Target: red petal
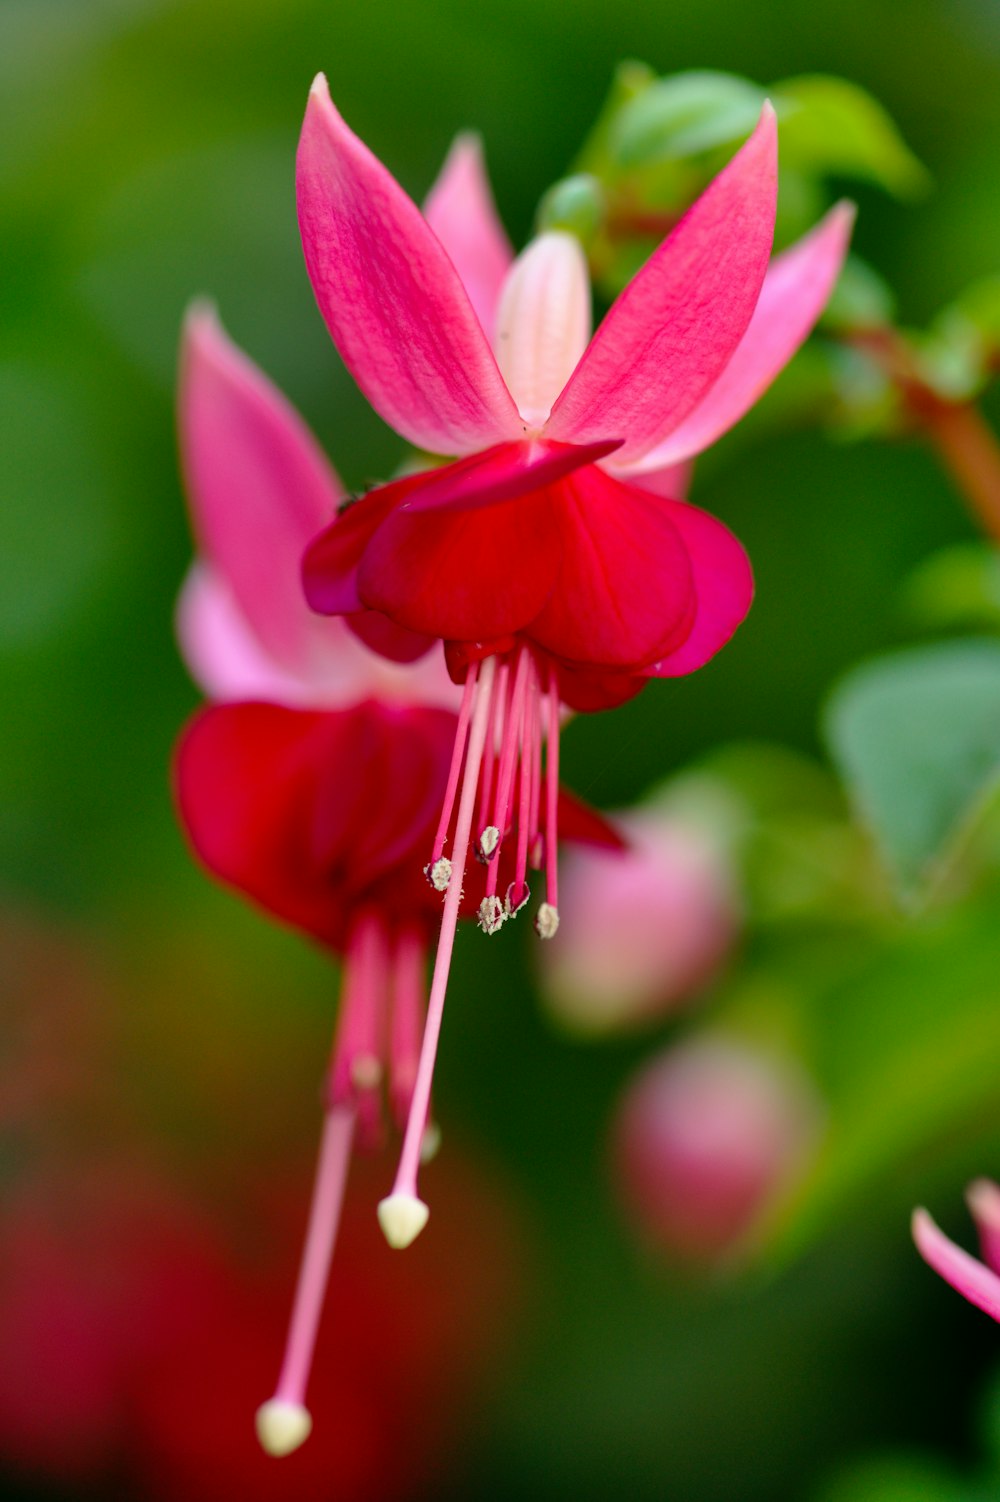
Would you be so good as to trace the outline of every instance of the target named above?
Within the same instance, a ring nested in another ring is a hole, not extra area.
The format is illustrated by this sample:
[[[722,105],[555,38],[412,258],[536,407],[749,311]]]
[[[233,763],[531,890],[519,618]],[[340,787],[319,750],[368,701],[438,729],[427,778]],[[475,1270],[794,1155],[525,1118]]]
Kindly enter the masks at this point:
[[[627,849],[628,842],[618,829],[595,809],[564,788],[559,788],[558,829],[560,842],[569,841],[618,850]]]
[[[646,676],[681,676],[702,667],[729,639],[746,616],[752,603],[754,583],[750,562],[741,544],[721,521],[685,502],[663,500],[659,504],[685,545],[692,568],[697,602],[695,619],[689,635],[679,647],[643,669]]]
[[[357,638],[373,651],[394,662],[408,664],[423,658],[434,644],[434,638],[416,633],[397,625],[379,612],[364,609],[347,617],[347,625]]]
[[[559,536],[548,491],[540,491],[501,504],[453,510],[443,507],[420,511],[398,510],[379,528],[365,552],[358,575],[358,590],[364,604],[385,614],[407,629],[455,641],[478,641],[517,632],[536,616],[546,601],[557,572]]]
[[[549,652],[570,664],[635,670],[684,641],[694,620],[695,600],[691,567],[684,541],[671,521],[664,501],[614,479],[593,465],[563,480],[551,492],[560,534],[560,567],[548,603],[530,625],[528,634]]]

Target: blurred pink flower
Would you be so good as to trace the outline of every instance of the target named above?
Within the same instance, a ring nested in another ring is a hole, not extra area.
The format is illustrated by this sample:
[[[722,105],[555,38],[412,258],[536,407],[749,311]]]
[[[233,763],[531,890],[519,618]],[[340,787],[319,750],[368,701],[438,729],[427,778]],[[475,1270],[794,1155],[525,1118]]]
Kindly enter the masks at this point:
[[[924,1208],[915,1209],[912,1220],[912,1233],[918,1250],[926,1262],[966,1299],[1000,1322],[1000,1186],[988,1179],[977,1179],[967,1188],[966,1199],[978,1231],[982,1260],[978,1260],[960,1248],[942,1232]]]
[[[651,1023],[687,1003],[709,984],[729,954],[739,926],[740,906],[732,864],[719,837],[694,819],[653,803],[614,817],[627,842],[622,851],[576,848],[564,857],[561,879],[564,909],[560,931],[541,956],[544,995],[557,1018],[580,1033],[601,1033]]]
[[[615,1171],[624,1202],[645,1238],[658,1249],[688,1261],[715,1260],[744,1248],[774,1203],[801,1171],[817,1141],[822,1113],[814,1087],[792,1060],[720,1035],[688,1040],[659,1054],[629,1083],[619,1107],[613,1133]]]

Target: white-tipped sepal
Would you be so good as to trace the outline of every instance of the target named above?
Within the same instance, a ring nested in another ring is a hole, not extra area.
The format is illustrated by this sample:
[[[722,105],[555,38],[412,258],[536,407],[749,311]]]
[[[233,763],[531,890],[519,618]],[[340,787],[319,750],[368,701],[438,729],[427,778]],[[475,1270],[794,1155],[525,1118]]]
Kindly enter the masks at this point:
[[[587,264],[578,239],[562,231],[548,231],[535,238],[515,261],[508,274],[499,298],[495,340],[497,362],[525,422],[530,426],[541,428],[588,344],[591,331],[591,299]]]
[[[426,1204],[416,1196],[402,1192],[396,1192],[380,1201],[377,1211],[379,1223],[388,1244],[395,1249],[405,1249],[413,1242],[426,1226],[429,1216],[429,1210]]]
[[[311,1433],[312,1419],[308,1409],[302,1404],[279,1398],[272,1398],[258,1407],[255,1417],[255,1424],[258,1440],[265,1452],[274,1457],[282,1457],[294,1452],[304,1443]]]

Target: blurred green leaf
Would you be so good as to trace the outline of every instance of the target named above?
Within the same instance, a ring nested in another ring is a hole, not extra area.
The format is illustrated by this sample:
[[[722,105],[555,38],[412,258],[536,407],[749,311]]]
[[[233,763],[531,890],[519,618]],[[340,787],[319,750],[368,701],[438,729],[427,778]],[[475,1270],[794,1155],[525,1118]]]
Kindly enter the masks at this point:
[[[825,735],[856,809],[871,830],[904,901],[913,901],[951,851],[958,837],[1000,778],[1000,642],[971,640],[898,654],[855,669],[835,690],[825,712]]]
[[[648,65],[634,60],[628,60],[619,64],[615,70],[609,92],[594,125],[591,129],[576,160],[575,167],[577,172],[603,177],[608,175],[611,164],[611,140],[618,127],[619,116],[623,109],[649,89],[655,83],[656,75]]]
[[[893,323],[896,313],[896,298],[891,288],[875,269],[860,257],[852,253],[848,257],[831,297],[822,316],[822,326],[835,331],[852,331],[882,327]]]
[[[743,138],[754,128],[765,97],[762,89],[741,77],[719,72],[702,71],[677,74],[657,81],[622,108],[609,135],[609,150],[615,165],[625,169],[644,166],[653,162],[695,156]]]
[[[887,1456],[852,1466],[819,1492],[817,1502],[972,1502],[972,1495],[935,1458]]]
[[[537,231],[562,230],[574,234],[585,247],[591,242],[603,223],[605,212],[605,200],[600,182],[591,174],[579,173],[560,180],[547,191],[540,202],[536,215]]]
[[[994,627],[1000,629],[1000,551],[985,543],[968,543],[954,546],[932,555],[907,580],[901,592],[901,604],[904,615],[910,622],[924,628],[941,629]]]
[[[782,164],[826,175],[830,173],[869,180],[900,197],[914,196],[928,187],[928,173],[907,146],[890,116],[871,95],[854,83],[827,75],[807,75],[775,84],[774,99],[779,111]]]

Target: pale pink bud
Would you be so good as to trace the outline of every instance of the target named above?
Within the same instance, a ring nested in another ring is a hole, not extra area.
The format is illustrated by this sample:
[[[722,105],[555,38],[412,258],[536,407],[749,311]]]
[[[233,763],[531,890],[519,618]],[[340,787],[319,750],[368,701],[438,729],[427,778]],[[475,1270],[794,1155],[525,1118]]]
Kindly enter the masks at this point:
[[[727,955],[738,929],[739,905],[730,864],[720,840],[692,820],[661,809],[623,815],[615,821],[630,843],[624,851],[582,847],[566,852],[560,872],[560,930],[541,957],[546,998],[559,1019],[578,1032],[599,1033],[651,1022],[673,1011],[708,985]]]
[[[719,1036],[696,1039],[661,1053],[630,1082],[620,1106],[614,1130],[614,1164],[622,1196],[637,1225],[657,1248],[689,1261],[715,1260],[746,1245],[765,1216],[800,1173],[818,1139],[822,1112],[813,1086],[791,1059]]]

